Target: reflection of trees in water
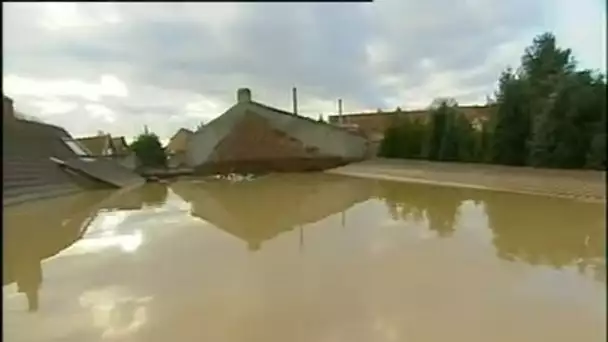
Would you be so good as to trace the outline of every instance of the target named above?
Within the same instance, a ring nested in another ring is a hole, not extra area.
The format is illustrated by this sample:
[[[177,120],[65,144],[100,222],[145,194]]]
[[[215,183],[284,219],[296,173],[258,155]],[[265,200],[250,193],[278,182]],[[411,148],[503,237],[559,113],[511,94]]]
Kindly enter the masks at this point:
[[[583,271],[593,264],[605,259],[605,239],[603,205],[599,205],[554,198],[487,192],[484,196],[484,200],[491,227],[494,233],[494,243],[500,257],[508,260],[521,259],[532,264],[543,264],[560,267],[578,262],[579,269]]]
[[[593,273],[595,278],[601,281],[606,281],[605,263],[605,250],[604,205],[587,203],[555,198],[523,195],[500,192],[471,190],[413,184],[397,184],[390,182],[380,182],[379,197],[386,201],[391,216],[395,219],[407,219],[422,220],[425,212],[429,222],[429,228],[437,232],[441,236],[448,236],[454,231],[455,217],[462,200],[471,199],[478,204],[483,203],[494,237],[493,241],[499,257],[508,260],[522,260],[531,264],[549,265],[557,268],[576,264],[580,271]]]
[[[379,182],[380,188],[379,195],[387,204],[389,212],[394,219],[398,219],[405,220],[409,217],[417,221],[421,221],[426,216],[428,220],[430,229],[436,232],[441,236],[449,236],[454,232],[454,228],[456,214],[462,202],[467,199],[465,190],[457,188],[432,186],[408,183]]]

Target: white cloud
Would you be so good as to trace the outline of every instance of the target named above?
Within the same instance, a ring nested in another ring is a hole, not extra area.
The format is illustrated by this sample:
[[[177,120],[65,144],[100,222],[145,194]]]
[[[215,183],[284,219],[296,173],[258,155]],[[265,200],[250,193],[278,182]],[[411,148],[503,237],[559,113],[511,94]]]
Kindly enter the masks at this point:
[[[42,27],[52,30],[71,29],[95,26],[105,24],[115,24],[121,21],[121,19],[116,11],[112,9],[111,4],[95,4],[95,11],[90,11],[87,13],[82,11],[82,4],[65,2],[57,3],[50,2],[42,4],[43,14],[40,23]]]
[[[68,96],[81,97],[88,100],[95,101],[100,101],[102,96],[126,97],[129,95],[127,86],[118,78],[112,75],[101,75],[99,84],[89,83],[75,79],[62,79],[54,80],[30,78],[9,74],[4,77],[4,91],[10,96],[21,96],[26,95],[40,97],[55,97]]]
[[[291,86],[298,86],[300,113],[316,118],[321,111],[326,115],[337,111],[336,99],[343,98],[345,111],[425,107],[437,96],[452,96],[462,103],[482,102],[493,90],[501,69],[518,64],[520,55],[535,35],[547,30],[555,31],[560,45],[571,48],[584,67],[605,69],[605,5],[597,0],[567,1],[487,0],[447,1],[384,0],[366,4],[194,3],[9,3],[3,5],[3,90],[14,99],[16,107],[26,114],[42,117],[66,128],[75,135],[89,135],[101,130],[129,137],[138,134],[146,124],[163,139],[171,137],[179,127],[194,128],[201,121],[208,122],[234,104],[236,88],[251,87],[255,100],[291,110]]]
[[[73,110],[77,107],[77,104],[73,102],[65,101],[60,100],[51,98],[50,100],[42,100],[34,101],[32,104],[38,108],[41,115],[44,116],[59,114],[67,113]]]
[[[93,118],[100,118],[107,122],[111,123],[115,122],[116,118],[116,116],[115,112],[108,108],[102,105],[94,103],[90,104],[86,104],[84,108],[90,113]]]

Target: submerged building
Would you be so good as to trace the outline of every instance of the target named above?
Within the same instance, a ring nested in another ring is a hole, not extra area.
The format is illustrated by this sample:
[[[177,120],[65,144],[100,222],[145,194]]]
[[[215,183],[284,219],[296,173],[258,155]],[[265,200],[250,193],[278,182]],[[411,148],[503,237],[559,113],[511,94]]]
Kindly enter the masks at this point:
[[[363,159],[367,156],[368,142],[364,136],[348,130],[302,116],[275,108],[253,101],[251,91],[245,88],[237,91],[237,103],[222,114],[189,137],[186,152],[188,164],[193,167],[197,173],[257,173],[275,171],[307,171],[327,169]]]
[[[72,137],[67,131],[60,127],[40,122],[25,120],[15,116],[12,100],[3,95],[3,202],[5,206],[30,200],[69,194],[90,189],[107,188],[122,188],[142,184],[145,180],[135,173],[112,160],[91,156],[87,149]]]

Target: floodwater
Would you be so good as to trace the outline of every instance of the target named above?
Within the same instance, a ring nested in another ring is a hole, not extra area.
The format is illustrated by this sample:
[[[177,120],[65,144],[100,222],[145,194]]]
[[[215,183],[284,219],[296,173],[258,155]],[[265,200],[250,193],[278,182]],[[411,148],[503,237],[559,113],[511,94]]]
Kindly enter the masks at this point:
[[[268,176],[246,181],[181,181],[167,185],[150,184],[127,193],[96,192],[6,208],[4,212],[3,305],[5,341],[136,341],[149,342],[182,341],[281,341],[464,341],[471,342],[606,341],[606,274],[604,205],[530,196],[350,178],[321,174]]]

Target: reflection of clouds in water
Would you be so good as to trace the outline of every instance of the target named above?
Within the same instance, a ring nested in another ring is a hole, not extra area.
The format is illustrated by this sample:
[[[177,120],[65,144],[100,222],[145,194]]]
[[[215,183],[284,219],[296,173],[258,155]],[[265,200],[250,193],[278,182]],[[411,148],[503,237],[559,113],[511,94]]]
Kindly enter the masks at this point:
[[[118,247],[124,252],[129,253],[133,253],[140,247],[143,242],[143,234],[141,230],[137,230],[133,233],[129,234],[121,234],[119,235],[114,232],[97,237],[90,237],[81,239],[65,250],[58,255],[57,258],[62,257],[79,255],[98,252],[107,248]]]
[[[454,221],[455,231],[454,237],[459,238],[466,239],[467,242],[474,243],[479,247],[483,247],[494,251],[495,249],[492,242],[494,238],[494,233],[489,225],[489,219],[484,204],[476,204],[473,200],[468,200],[461,203],[457,211],[457,216]]]
[[[102,338],[116,338],[125,336],[133,333],[146,323],[147,319],[147,310],[146,306],[152,297],[147,297],[135,298],[126,293],[120,288],[112,287],[107,289],[94,291],[85,292],[79,299],[80,305],[91,310],[94,326],[103,329]]]
[[[105,212],[100,212],[94,220],[90,223],[88,232],[107,231],[116,230],[117,227],[121,225],[130,214],[126,211],[109,211]]]
[[[565,300],[569,300],[577,304],[587,306],[601,308],[605,308],[604,300],[598,302],[597,297],[598,291],[605,293],[604,285],[593,281],[591,278],[580,277],[575,266],[559,269],[555,269],[548,266],[535,266],[533,269],[528,267],[524,276],[514,289],[517,294],[526,296],[537,299],[542,298],[548,300],[556,299]]]

